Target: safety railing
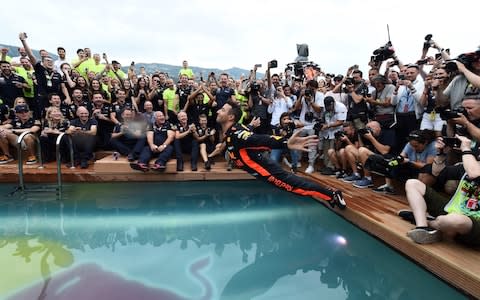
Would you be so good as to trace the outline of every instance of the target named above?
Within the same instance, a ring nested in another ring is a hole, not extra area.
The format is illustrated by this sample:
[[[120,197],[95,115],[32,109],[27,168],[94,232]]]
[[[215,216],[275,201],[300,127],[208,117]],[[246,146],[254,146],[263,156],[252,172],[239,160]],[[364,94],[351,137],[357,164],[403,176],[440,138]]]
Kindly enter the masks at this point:
[[[56,140],[56,150],[57,172],[57,180],[58,190],[61,191],[62,187],[62,181],[61,162],[62,164],[61,155],[61,150],[60,152],[61,142],[65,136],[68,138],[69,149],[70,163],[70,168],[73,169],[75,168],[74,163],[74,155],[73,144],[72,139],[70,134],[64,132],[59,135]]]
[[[44,168],[43,163],[41,152],[41,148],[39,139],[34,133],[27,131],[19,135],[17,139],[17,143],[18,165],[19,187],[21,191],[24,191],[25,189],[23,173],[23,162],[22,147],[22,143],[27,135],[32,135],[35,141],[36,145],[37,153],[37,157],[39,161],[40,164],[39,169],[43,169]]]

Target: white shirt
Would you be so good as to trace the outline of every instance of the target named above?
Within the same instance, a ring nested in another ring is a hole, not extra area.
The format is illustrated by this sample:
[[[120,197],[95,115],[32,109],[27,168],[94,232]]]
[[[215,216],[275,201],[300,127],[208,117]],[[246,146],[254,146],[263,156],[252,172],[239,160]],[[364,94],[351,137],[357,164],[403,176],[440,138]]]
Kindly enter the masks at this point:
[[[59,58],[60,59],[55,60],[54,65],[54,70],[61,74],[63,77],[63,72],[61,71],[60,66],[64,63],[68,63],[66,59],[62,60]]]
[[[325,114],[325,123],[326,125],[330,125],[334,124],[338,121],[345,121],[347,117],[347,108],[343,103],[336,101],[335,100],[334,107],[334,112],[332,113],[326,111]],[[337,127],[332,127],[322,131],[320,134],[323,138],[328,139],[334,139],[334,134],[342,129],[342,126],[335,126]]]
[[[271,125],[278,125],[280,122],[280,118],[281,114],[288,111],[293,105],[292,99],[290,97],[287,97],[283,98],[276,98],[274,99],[272,104],[269,105],[267,109],[268,113],[272,114],[271,123]]]
[[[315,118],[319,118],[320,114],[316,113],[311,106],[311,105],[307,104],[304,97],[303,97],[299,100],[302,101],[302,106],[300,116],[300,120],[304,125],[303,129],[313,129],[314,123],[315,122],[306,122],[305,120],[305,116],[306,112],[313,112]],[[324,107],[324,94],[322,93],[317,91],[315,95],[315,101],[314,103],[322,108],[323,111]]]

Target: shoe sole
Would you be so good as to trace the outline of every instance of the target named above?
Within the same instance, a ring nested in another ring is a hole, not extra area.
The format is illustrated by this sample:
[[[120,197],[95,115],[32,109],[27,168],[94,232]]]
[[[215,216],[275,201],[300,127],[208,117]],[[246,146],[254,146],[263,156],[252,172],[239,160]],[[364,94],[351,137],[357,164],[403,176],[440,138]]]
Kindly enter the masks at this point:
[[[353,184],[353,186],[361,189],[365,189],[368,188],[373,187],[373,184],[368,185],[364,186],[356,185],[358,184]]]
[[[410,238],[415,242],[421,244],[428,244],[437,242],[441,241],[441,235],[439,231],[434,231],[436,232],[431,233],[425,230],[417,230],[415,229],[408,232],[407,231],[407,236]]]
[[[139,166],[140,165],[134,163],[130,163],[130,167],[134,170],[141,171],[145,173],[146,172],[150,169],[147,168],[143,168]]]
[[[37,163],[37,161],[32,161],[28,162],[27,160],[26,165],[32,165]]]

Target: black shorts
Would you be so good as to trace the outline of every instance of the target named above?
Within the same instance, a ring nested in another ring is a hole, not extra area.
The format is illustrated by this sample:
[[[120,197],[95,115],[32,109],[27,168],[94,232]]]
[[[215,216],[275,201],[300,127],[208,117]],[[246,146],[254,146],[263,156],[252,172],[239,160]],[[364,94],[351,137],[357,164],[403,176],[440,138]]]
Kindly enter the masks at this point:
[[[432,216],[436,217],[440,215],[444,215],[448,214],[444,210],[445,205],[450,201],[450,198],[436,191],[432,188],[427,186],[424,198],[427,206],[427,210]],[[456,239],[460,242],[470,246],[480,246],[480,221],[476,220],[469,216],[472,222],[472,228],[469,233],[461,235],[457,235]]]

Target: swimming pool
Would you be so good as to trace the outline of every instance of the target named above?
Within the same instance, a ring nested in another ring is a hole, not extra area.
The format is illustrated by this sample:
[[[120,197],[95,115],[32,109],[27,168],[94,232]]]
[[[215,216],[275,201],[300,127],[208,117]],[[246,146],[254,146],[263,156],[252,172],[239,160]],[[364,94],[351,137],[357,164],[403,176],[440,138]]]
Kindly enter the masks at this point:
[[[73,184],[66,187],[62,201],[35,195],[5,197],[13,189],[13,185],[0,185],[0,294],[1,299],[275,299],[465,299],[465,296],[374,238],[355,227],[312,199],[299,197],[272,187],[259,181],[217,181],[213,182],[184,182]]]

